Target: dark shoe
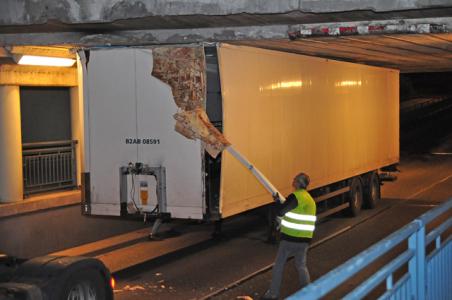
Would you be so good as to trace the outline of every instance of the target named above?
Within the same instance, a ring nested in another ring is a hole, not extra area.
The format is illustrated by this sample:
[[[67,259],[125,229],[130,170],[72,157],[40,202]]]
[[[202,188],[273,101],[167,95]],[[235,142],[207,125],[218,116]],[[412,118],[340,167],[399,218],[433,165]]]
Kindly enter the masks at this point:
[[[163,237],[161,235],[157,234],[149,234],[148,237],[149,240],[152,241],[162,241],[163,239]]]

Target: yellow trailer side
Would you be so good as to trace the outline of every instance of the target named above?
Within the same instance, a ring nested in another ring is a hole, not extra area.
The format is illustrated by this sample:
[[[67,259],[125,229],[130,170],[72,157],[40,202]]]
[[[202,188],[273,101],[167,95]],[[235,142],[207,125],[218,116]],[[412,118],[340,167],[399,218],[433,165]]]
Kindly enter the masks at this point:
[[[226,137],[236,149],[245,155],[284,194],[290,193],[293,176],[302,171],[311,176],[311,189],[323,186],[398,162],[399,158],[399,72],[394,70],[248,47],[222,44],[218,47],[219,65],[223,103],[223,130]],[[223,218],[272,202],[271,197],[254,177],[228,153],[224,151],[222,161],[220,200],[221,214]]]

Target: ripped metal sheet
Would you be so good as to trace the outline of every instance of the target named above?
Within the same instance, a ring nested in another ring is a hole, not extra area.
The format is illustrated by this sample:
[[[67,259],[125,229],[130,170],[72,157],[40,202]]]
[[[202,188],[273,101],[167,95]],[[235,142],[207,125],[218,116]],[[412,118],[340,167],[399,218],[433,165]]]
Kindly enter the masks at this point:
[[[162,47],[153,49],[153,57],[154,61],[152,75],[157,78],[170,85],[176,105],[183,110],[189,111],[197,108],[201,108],[205,107],[206,92],[205,75],[206,66],[203,47],[185,47],[181,48],[175,47]]]
[[[209,120],[205,111],[199,107],[191,111],[183,111],[175,114],[176,124],[175,130],[184,136],[190,139],[199,139],[204,142],[205,150],[214,158],[227,147],[230,145],[229,141],[213,126]]]
[[[218,130],[211,124],[205,111],[204,111],[206,95],[206,67],[203,47],[186,47],[182,48],[167,47],[153,49],[154,65],[152,75],[170,85],[176,105],[182,110],[173,116],[176,121],[175,130],[184,136],[190,139],[200,139],[204,144],[204,148],[211,156],[215,157],[230,144]]]

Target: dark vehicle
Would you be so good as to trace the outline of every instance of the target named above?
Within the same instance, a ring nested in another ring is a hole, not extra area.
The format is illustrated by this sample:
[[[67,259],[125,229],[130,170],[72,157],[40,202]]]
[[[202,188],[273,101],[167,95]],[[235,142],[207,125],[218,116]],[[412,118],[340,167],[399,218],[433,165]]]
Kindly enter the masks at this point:
[[[61,300],[65,299],[70,300],[113,300],[113,293],[114,281],[109,271],[102,262],[94,258],[78,257],[69,257],[47,256],[39,257],[28,260],[24,260],[0,254],[0,299],[3,300],[15,299],[20,300]]]

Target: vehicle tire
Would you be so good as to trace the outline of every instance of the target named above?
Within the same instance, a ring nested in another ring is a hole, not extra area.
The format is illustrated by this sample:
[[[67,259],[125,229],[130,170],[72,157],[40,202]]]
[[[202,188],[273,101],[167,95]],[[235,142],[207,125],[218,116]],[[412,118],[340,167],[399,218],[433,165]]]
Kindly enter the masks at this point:
[[[58,299],[67,300],[106,300],[106,283],[98,270],[92,268],[90,269],[82,270],[75,272],[68,277],[65,281],[59,294]]]
[[[380,185],[380,181],[377,173],[373,172],[370,176],[368,184],[364,192],[364,201],[366,208],[375,208],[380,200],[381,196]]]
[[[353,217],[358,215],[361,209],[363,200],[363,189],[361,181],[359,177],[355,177],[351,179],[350,186],[350,190],[348,193],[348,201],[350,205],[349,208],[349,215],[353,216]]]

